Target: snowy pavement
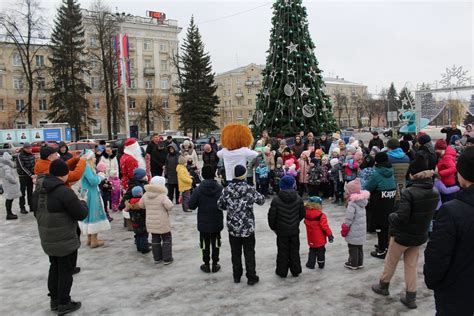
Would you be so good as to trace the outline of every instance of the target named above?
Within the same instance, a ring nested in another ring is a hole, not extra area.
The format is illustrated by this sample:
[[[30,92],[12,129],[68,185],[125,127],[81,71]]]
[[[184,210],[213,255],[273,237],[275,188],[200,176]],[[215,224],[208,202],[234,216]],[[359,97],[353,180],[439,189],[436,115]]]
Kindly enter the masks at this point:
[[[371,291],[370,286],[377,281],[383,267],[383,261],[369,256],[376,241],[375,235],[369,235],[367,244],[364,248],[365,260],[363,270],[349,271],[342,266],[347,258],[347,246],[339,232],[344,213],[343,207],[335,207],[328,203],[323,205],[335,237],[334,243],[327,245],[326,269],[309,270],[304,266],[307,256],[306,231],[302,222],[300,237],[303,272],[299,277],[282,279],[275,275],[276,241],[274,233],[269,229],[266,218],[270,200],[264,206],[256,207],[256,253],[257,271],[261,282],[254,286],[247,286],[245,276],[240,284],[233,283],[229,244],[226,230],[222,231],[221,271],[214,274],[205,274],[198,269],[201,264],[196,225],[196,212],[186,214],[176,205],[172,214],[173,254],[174,262],[168,266],[154,264],[151,253],[144,255],[137,253],[133,244],[132,233],[123,228],[120,214],[115,214],[111,230],[99,236],[107,242],[104,248],[90,249],[83,243],[79,251],[78,264],[83,270],[75,276],[71,295],[73,299],[81,301],[83,306],[75,315],[145,315],[176,314],[180,315],[225,314],[249,315],[279,314],[370,315],[431,315],[435,314],[433,294],[424,284],[422,274],[423,252],[420,256],[418,276],[418,309],[410,311],[399,302],[400,295],[404,292],[403,273],[403,263],[400,262],[391,287],[391,297],[378,296]],[[47,293],[47,278],[49,262],[40,245],[35,219],[32,214],[20,215],[16,199],[14,212],[20,216],[16,221],[5,221],[4,199],[0,198],[0,298],[0,315],[50,315]]]

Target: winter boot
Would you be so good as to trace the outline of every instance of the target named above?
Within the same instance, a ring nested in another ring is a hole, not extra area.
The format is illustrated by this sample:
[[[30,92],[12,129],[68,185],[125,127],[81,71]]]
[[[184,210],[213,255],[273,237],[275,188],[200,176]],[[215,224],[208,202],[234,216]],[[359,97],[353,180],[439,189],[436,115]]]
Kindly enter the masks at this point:
[[[317,261],[319,269],[324,269],[325,265],[325,261]]]
[[[249,285],[253,285],[259,282],[259,277],[256,275],[252,277],[248,277],[248,279],[247,284]]]
[[[75,302],[71,300],[69,304],[65,305],[59,305],[57,311],[58,315],[65,315],[69,313],[71,313],[80,309],[81,307],[81,302]]]
[[[21,214],[28,214],[28,211],[24,208],[26,207],[22,207],[20,211]]]
[[[390,294],[389,291],[389,282],[385,282],[379,281],[379,283],[372,285],[372,290],[376,293],[380,295],[387,296]]]
[[[95,248],[100,247],[104,245],[104,242],[100,240],[98,240],[97,234],[91,234],[91,243],[90,247],[93,248]]]
[[[214,273],[218,272],[221,268],[221,266],[217,263],[213,263],[212,268],[212,272]]]
[[[80,273],[81,269],[80,267],[75,267],[73,271],[73,275]]]
[[[18,219],[18,216],[14,214],[10,211],[11,212],[7,212],[6,219],[7,220],[13,220]]]
[[[371,256],[376,257],[374,258],[385,259],[387,252],[387,250],[381,252],[378,250],[371,252]]]
[[[208,264],[202,264],[200,267],[201,271],[206,272],[204,273],[209,273],[211,272],[210,265]]]
[[[7,213],[6,220],[14,220],[18,218],[18,216],[12,213],[12,201],[14,200],[7,200],[6,203],[6,211]]]
[[[50,310],[54,312],[57,312],[58,308],[58,300],[55,300],[51,299],[50,302]]]
[[[406,294],[404,297],[400,298],[400,300],[404,305],[410,309],[415,309],[417,308],[416,299],[416,292],[406,292]]]

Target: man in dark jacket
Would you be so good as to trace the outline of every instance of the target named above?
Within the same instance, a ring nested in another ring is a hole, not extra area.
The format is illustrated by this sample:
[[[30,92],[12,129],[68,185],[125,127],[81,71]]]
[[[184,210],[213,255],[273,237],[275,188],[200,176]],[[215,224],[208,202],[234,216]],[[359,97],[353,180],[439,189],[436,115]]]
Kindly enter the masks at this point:
[[[61,141],[58,146],[58,149],[60,157],[61,160],[66,161],[74,157],[73,156],[73,155],[67,151],[69,150],[67,145],[65,142]]]
[[[81,303],[72,301],[70,297],[70,292],[73,281],[73,274],[77,257],[77,250],[80,246],[80,231],[77,222],[86,218],[89,213],[85,201],[80,201],[74,192],[65,185],[69,172],[68,167],[64,161],[59,159],[52,162],[48,174],[43,175],[38,178],[37,185],[33,198],[33,208],[37,220],[40,239],[43,250],[49,256],[50,264],[48,283],[51,310],[57,312],[60,316],[77,310],[81,307]]]
[[[200,267],[203,272],[211,273],[210,261],[211,257],[211,247],[212,249],[212,273],[220,271],[219,258],[219,249],[221,245],[221,237],[220,233],[223,228],[223,212],[217,208],[217,203],[222,193],[223,188],[215,179],[215,169],[209,165],[204,165],[201,172],[204,179],[194,191],[189,202],[189,207],[192,211],[198,207],[197,218],[198,231],[200,232],[200,244],[204,264]]]
[[[373,131],[372,133],[373,137],[369,142],[368,147],[369,151],[375,146],[379,148],[381,151],[384,147],[384,144],[382,139],[380,139],[379,134],[377,131]]]
[[[298,195],[294,188],[295,184],[295,177],[285,176],[279,182],[280,189],[278,196],[273,199],[268,214],[268,221],[270,228],[277,234],[277,246],[278,250],[276,264],[276,274],[284,279],[290,270],[293,276],[297,277],[302,271],[299,253],[300,244],[299,237],[299,225],[301,221],[305,216],[305,210],[303,201]]]
[[[417,154],[423,155],[428,162],[429,169],[431,170],[435,170],[437,164],[438,158],[434,149],[434,147],[431,141],[431,137],[427,134],[423,134],[418,137],[418,149],[416,153]]]
[[[217,166],[219,162],[219,157],[218,159],[217,153],[214,149],[211,144],[205,144],[203,147],[202,160],[203,158],[203,165],[210,165],[215,171],[217,168]]]
[[[150,156],[150,166],[152,177],[157,176],[162,176],[163,172],[163,168],[166,162],[167,152],[164,142],[159,135],[154,133],[151,140],[147,146],[146,154]]]
[[[329,149],[331,145],[331,141],[329,139],[328,141],[327,134],[323,132],[320,135],[320,139],[319,141],[321,148],[326,155],[329,154]]]
[[[397,211],[389,215],[390,235],[391,236],[382,274],[379,283],[373,285],[372,290],[376,293],[382,295],[389,295],[389,284],[395,272],[398,263],[403,254],[405,272],[406,295],[401,298],[401,302],[406,306],[411,309],[417,308],[416,301],[416,283],[418,258],[420,246],[424,244],[428,239],[428,229],[439,200],[439,193],[433,186],[433,171],[429,169],[427,162],[422,156],[418,155],[410,165],[408,170],[412,184],[405,189],[402,193],[400,202]]]
[[[461,129],[457,128],[457,123],[454,121],[452,121],[450,127],[446,127],[441,129],[441,133],[446,133],[446,141],[449,145],[452,136],[454,135],[458,135],[461,139],[462,137]]]
[[[167,181],[168,197],[172,202],[174,197],[177,205],[179,200],[178,178],[176,168],[178,164],[179,153],[178,152],[178,147],[175,143],[171,142],[167,148],[167,154],[164,171]]]
[[[34,170],[35,166],[35,158],[32,152],[32,147],[30,143],[25,143],[19,153],[17,158],[17,172],[19,176],[21,193],[22,195],[19,200],[20,212],[23,214],[29,214],[25,207],[25,197],[27,197],[28,205],[31,212],[33,189],[33,180],[35,176]]]
[[[457,163],[458,179],[462,189],[455,199],[444,204],[438,211],[432,233],[425,252],[425,263],[424,268],[425,282],[428,288],[434,290],[437,315],[474,315],[474,253],[473,249],[474,241],[474,148],[468,147],[460,156]]]

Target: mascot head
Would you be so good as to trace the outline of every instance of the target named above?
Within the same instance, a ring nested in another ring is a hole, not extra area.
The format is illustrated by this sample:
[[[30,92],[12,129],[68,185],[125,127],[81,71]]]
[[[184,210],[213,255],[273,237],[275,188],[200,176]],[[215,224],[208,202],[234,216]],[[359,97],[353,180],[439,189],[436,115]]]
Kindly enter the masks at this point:
[[[254,140],[250,130],[247,126],[240,124],[232,123],[225,126],[222,131],[221,136],[221,143],[222,147],[226,148],[229,150],[233,150],[245,147],[250,147],[253,143]]]

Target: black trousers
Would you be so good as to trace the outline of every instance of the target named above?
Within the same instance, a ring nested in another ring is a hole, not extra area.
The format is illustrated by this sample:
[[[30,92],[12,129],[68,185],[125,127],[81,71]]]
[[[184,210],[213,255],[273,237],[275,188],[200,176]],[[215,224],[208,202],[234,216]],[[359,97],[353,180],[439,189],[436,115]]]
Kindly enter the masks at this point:
[[[219,261],[219,255],[221,244],[221,240],[220,231],[215,233],[200,233],[200,247],[202,251],[202,257],[205,264],[209,265],[211,258],[211,248],[212,250],[212,260],[213,264],[217,264]]]
[[[299,251],[300,246],[299,235],[293,236],[277,236],[277,251],[276,270],[276,274],[282,277],[286,277],[288,273],[289,269],[294,277],[298,275],[302,272]]]
[[[244,254],[245,259],[246,273],[247,278],[250,279],[255,278],[256,274],[255,247],[256,242],[255,239],[255,234],[251,234],[250,236],[246,237],[235,237],[229,234],[229,240],[231,248],[231,259],[233,267],[233,275],[234,279],[240,279],[243,273],[242,260],[241,262],[242,253],[242,249]]]
[[[12,209],[13,201],[12,199],[6,199],[5,202],[6,210],[7,214],[11,214],[12,213]]]
[[[50,264],[49,274],[48,279],[48,283],[49,295],[51,298],[51,300],[58,301],[58,304],[63,305],[67,305],[70,301],[70,293],[73,281],[73,273],[77,259],[77,250],[72,253],[63,257],[49,256]]]
[[[173,260],[172,255],[172,237],[171,232],[163,234],[152,234],[152,250],[153,256],[155,261],[159,261],[163,260],[165,262],[169,262]]]
[[[363,266],[363,246],[361,245],[356,245],[348,244],[349,253],[349,257],[348,262],[350,266],[355,267],[359,267]]]
[[[382,227],[384,228],[380,228],[376,229],[376,231],[378,239],[378,248],[379,252],[387,251],[388,247],[389,239],[389,231],[388,227]]]
[[[31,209],[31,205],[33,190],[33,180],[28,176],[21,176],[19,177],[20,183],[20,188],[22,196],[19,199],[19,205],[21,209],[25,208],[25,196],[27,197],[28,205]]]
[[[313,184],[308,184],[308,196],[319,196],[319,185]]]
[[[325,262],[325,257],[326,249],[323,245],[323,247],[313,248],[309,248],[308,260],[306,265],[307,267],[313,269],[315,266],[317,260],[317,262],[319,267],[323,269]]]
[[[174,197],[176,198],[176,204],[180,203],[179,202],[179,189],[178,184],[166,184],[168,191],[168,197],[172,202]]]
[[[304,194],[304,193],[308,191],[307,184],[308,183],[299,183],[298,181],[298,193],[301,198]]]

